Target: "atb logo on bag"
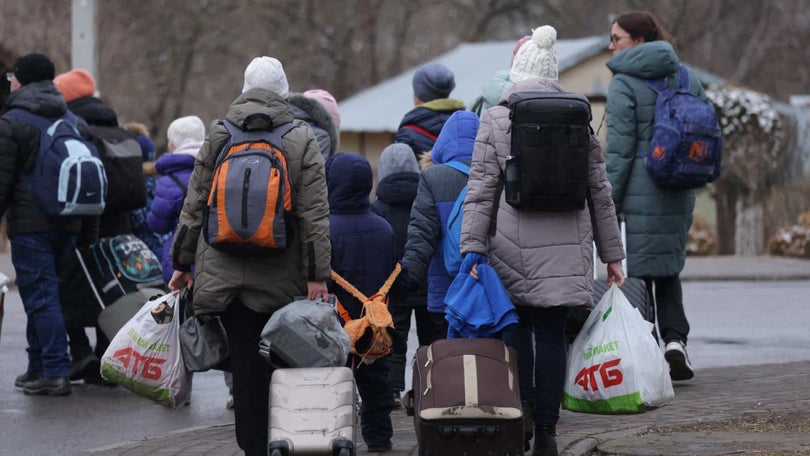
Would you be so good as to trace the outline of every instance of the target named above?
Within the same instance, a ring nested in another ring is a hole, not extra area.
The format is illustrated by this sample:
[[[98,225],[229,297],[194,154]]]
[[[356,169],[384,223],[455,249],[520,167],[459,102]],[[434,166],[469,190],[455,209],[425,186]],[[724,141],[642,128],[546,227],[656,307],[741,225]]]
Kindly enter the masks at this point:
[[[714,108],[689,91],[689,71],[681,64],[676,86],[669,88],[667,79],[645,81],[658,95],[655,109],[654,130],[649,151],[639,151],[641,156],[646,158],[646,167],[651,178],[658,186],[677,189],[692,189],[699,188],[719,178],[721,165],[722,137]]]
[[[619,366],[621,359],[617,358],[603,363],[598,363],[584,368],[579,372],[575,378],[574,383],[580,386],[585,391],[598,391],[600,386],[598,380],[600,380],[602,388],[607,388],[619,385],[623,382],[624,376]],[[597,379],[597,372],[599,376]]]
[[[292,241],[292,190],[287,165],[287,160],[282,145],[282,136],[296,126],[291,123],[279,126],[270,131],[244,131],[225,119],[224,124],[231,137],[217,158],[212,186],[206,209],[204,235],[207,242],[216,249],[234,254],[251,255],[266,255],[286,249]]]
[[[104,212],[107,189],[107,178],[104,166],[94,145],[82,137],[77,128],[77,118],[68,110],[63,117],[53,121],[22,109],[12,109],[6,115],[23,121],[41,131],[40,143],[33,169],[25,175],[28,191],[41,211],[50,216],[100,215]]]
[[[113,357],[122,363],[125,370],[130,370],[131,365],[131,371],[134,376],[139,376],[145,379],[159,380],[163,374],[160,366],[168,360],[159,358],[145,356],[139,353],[130,347],[118,350],[113,353]]]

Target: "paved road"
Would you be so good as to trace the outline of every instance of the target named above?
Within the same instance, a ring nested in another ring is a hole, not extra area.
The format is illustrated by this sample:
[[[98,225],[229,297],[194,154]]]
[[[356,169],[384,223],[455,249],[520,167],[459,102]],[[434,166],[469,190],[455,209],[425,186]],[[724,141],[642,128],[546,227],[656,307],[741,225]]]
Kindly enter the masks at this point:
[[[73,395],[63,398],[27,397],[13,387],[13,378],[25,369],[24,315],[16,291],[8,294],[0,351],[0,456],[70,455],[80,451],[165,435],[176,430],[232,423],[232,413],[223,407],[227,393],[220,372],[211,372],[195,375],[191,406],[175,411],[151,403],[121,388],[76,385]],[[810,333],[807,329],[810,313],[810,280],[794,280],[783,282],[685,282],[684,291],[692,332],[689,347],[693,363],[697,368],[805,360],[810,360]],[[768,269],[779,269],[780,275],[799,269],[801,274],[792,278],[807,277],[810,262],[780,263],[779,268],[770,267],[761,260],[756,274],[764,274]],[[700,270],[693,267],[690,273],[704,278],[712,271],[733,269],[734,263],[720,267],[716,263],[702,262]],[[220,427],[226,449],[233,446],[232,426]],[[406,419],[400,423],[403,440],[411,438]],[[739,267],[736,277],[754,274]]]

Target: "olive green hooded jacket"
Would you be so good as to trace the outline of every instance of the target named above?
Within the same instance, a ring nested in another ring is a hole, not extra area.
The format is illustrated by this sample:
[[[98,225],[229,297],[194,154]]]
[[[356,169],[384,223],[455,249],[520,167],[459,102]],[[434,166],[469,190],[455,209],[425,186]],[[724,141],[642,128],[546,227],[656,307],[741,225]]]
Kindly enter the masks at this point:
[[[330,276],[331,247],[329,236],[328,201],[323,159],[317,142],[309,126],[305,122],[296,121],[297,126],[285,134],[282,140],[293,190],[293,207],[297,230],[290,246],[284,251],[272,256],[260,257],[239,256],[222,252],[208,245],[201,233],[204,228],[204,212],[211,189],[216,159],[229,136],[221,119],[212,124],[205,142],[196,159],[172,248],[173,268],[187,271],[194,265],[194,311],[199,314],[223,312],[235,298],[255,312],[269,313],[292,301],[293,296],[306,294],[306,281],[326,281]],[[295,121],[287,101],[274,93],[259,89],[252,89],[239,96],[230,107],[226,119],[238,126],[252,130],[268,129],[268,118],[274,126]]]

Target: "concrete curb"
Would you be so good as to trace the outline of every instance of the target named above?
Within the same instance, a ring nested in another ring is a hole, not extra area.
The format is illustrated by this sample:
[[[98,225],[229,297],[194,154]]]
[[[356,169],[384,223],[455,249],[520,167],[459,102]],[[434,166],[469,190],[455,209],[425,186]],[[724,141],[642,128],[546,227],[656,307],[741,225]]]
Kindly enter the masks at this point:
[[[605,442],[639,435],[649,430],[652,426],[642,426],[615,431],[589,436],[576,441],[570,444],[560,452],[561,455],[570,456],[588,456],[594,453],[597,449],[599,445]]]

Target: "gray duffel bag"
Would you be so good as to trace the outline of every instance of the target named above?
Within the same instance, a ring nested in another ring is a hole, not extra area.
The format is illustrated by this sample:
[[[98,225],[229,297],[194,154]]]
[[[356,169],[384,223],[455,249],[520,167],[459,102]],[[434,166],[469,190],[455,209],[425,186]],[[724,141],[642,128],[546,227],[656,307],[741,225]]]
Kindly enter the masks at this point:
[[[351,346],[349,338],[343,328],[333,305],[327,302],[298,299],[273,313],[263,330],[259,346],[259,352],[269,363],[277,367],[301,368],[306,367],[338,367],[346,365]]]

